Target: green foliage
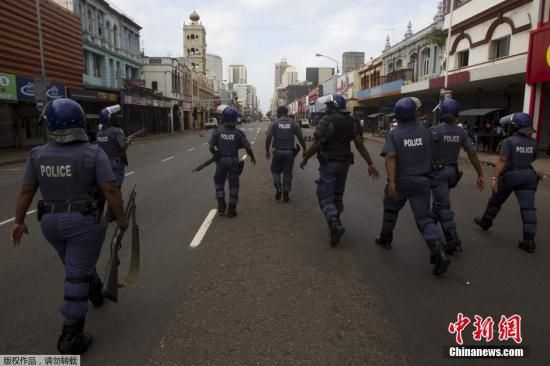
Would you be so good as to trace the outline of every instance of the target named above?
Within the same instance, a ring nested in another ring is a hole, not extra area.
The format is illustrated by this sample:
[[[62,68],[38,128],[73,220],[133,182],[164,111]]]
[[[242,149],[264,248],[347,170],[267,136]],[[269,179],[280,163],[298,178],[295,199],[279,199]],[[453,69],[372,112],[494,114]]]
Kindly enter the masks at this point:
[[[447,32],[444,31],[435,27],[431,29],[431,31],[426,35],[426,39],[429,43],[438,45],[439,47],[443,47],[446,41],[447,36]]]

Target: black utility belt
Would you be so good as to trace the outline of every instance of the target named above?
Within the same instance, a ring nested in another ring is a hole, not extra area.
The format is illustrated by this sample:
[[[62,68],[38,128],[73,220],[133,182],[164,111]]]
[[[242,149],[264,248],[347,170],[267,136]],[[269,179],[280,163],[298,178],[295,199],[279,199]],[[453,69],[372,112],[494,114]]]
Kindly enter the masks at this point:
[[[293,151],[297,148],[293,147],[290,147],[292,148],[275,148],[272,150],[276,151],[280,150],[285,151]]]
[[[122,162],[122,157],[118,156],[114,156],[116,157],[111,157],[110,160],[114,160],[120,162]]]
[[[448,166],[458,167],[458,163],[456,162],[437,162],[437,161],[433,163],[433,165],[435,170],[441,170]]]
[[[76,202],[72,203],[60,202],[47,202],[40,200],[37,206],[37,211],[38,221],[40,221],[43,215],[48,214],[56,214],[74,212],[78,212],[84,215],[88,215],[97,212],[98,208],[98,204],[94,201]]]
[[[515,171],[528,170],[532,170],[532,166],[528,166],[530,167],[507,167],[505,170],[505,172],[510,171]]]

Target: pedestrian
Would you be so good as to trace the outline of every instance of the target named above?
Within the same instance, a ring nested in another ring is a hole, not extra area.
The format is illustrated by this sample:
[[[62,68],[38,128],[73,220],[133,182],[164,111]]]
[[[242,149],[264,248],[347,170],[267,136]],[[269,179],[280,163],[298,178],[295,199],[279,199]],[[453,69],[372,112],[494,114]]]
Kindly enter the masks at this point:
[[[440,104],[441,123],[431,128],[434,150],[433,169],[431,185],[433,199],[432,212],[437,222],[441,224],[446,240],[445,249],[448,255],[455,251],[462,252],[462,244],[457,233],[457,229],[454,217],[454,213],[451,207],[450,190],[457,186],[463,174],[459,171],[458,158],[462,147],[467,153],[470,161],[477,173],[476,187],[481,191],[484,186],[484,181],[482,167],[472,144],[466,131],[457,124],[460,107],[459,103],[453,99],[446,99]]]
[[[368,165],[368,174],[374,179],[379,178],[379,173],[374,164],[368,151],[363,142],[362,129],[358,121],[352,118],[346,107],[347,101],[342,95],[332,94],[326,103],[327,113],[320,121],[314,133],[314,141],[310,148],[304,153],[301,165],[302,170],[306,166],[308,159],[316,153],[320,164],[319,171],[319,178],[317,182],[317,194],[321,210],[328,224],[330,231],[330,245],[335,248],[345,231],[340,220],[340,216],[344,210],[343,200],[348,170],[354,159],[350,144],[354,142],[356,148]]]
[[[412,210],[416,223],[426,242],[430,251],[430,263],[434,264],[433,275],[445,273],[450,263],[442,244],[442,236],[430,212],[430,180],[429,176],[432,171],[433,150],[430,131],[424,127],[417,126],[416,117],[416,112],[421,102],[416,98],[402,98],[396,103],[394,112],[398,121],[398,126],[389,132],[386,138],[381,155],[385,157],[388,180],[385,190],[383,205],[384,209],[381,233],[376,239],[376,243],[389,249],[393,239],[393,231],[400,211],[408,200]]]
[[[45,107],[43,116],[47,121],[50,143],[32,149],[24,174],[21,192],[17,200],[16,219],[11,231],[11,239],[14,246],[20,246],[23,234],[29,233],[24,221],[28,209],[38,188],[40,188],[42,199],[38,203],[37,213],[43,235],[58,253],[65,270],[64,301],[60,309],[64,319],[62,333],[58,340],[57,347],[61,354],[81,354],[87,350],[92,340],[90,335],[83,332],[85,320],[88,309],[88,299],[95,306],[103,305],[102,285],[95,268],[106,233],[107,224],[97,209],[97,203],[93,198],[93,192],[100,186],[107,200],[113,209],[121,229],[126,230],[129,225],[123,214],[121,194],[118,188],[106,153],[96,145],[90,144],[83,126],[85,115],[79,104],[69,99],[61,98],[49,102]]]
[[[118,125],[113,117],[114,114],[120,111],[120,105],[114,105],[101,110],[98,117],[101,128],[98,132],[96,137],[98,145],[103,149],[109,158],[111,167],[116,179],[117,185],[121,189],[125,176],[125,165],[127,165],[126,151],[128,146],[133,142],[129,139],[127,139],[125,133]],[[106,213],[108,223],[115,220],[111,207],[109,206]]]
[[[523,225],[523,240],[519,242],[519,247],[532,254],[536,249],[535,238],[537,227],[537,220],[535,204],[535,195],[540,177],[533,168],[532,164],[537,156],[537,143],[531,136],[534,132],[532,118],[528,114],[519,112],[504,117],[500,120],[501,124],[511,124],[513,135],[503,140],[498,159],[495,166],[494,175],[491,179],[492,188],[493,192],[483,216],[474,218],[475,223],[485,230],[489,229],[504,203],[511,194],[515,193],[520,209]]]
[[[306,146],[301,129],[295,121],[288,118],[288,110],[284,105],[277,108],[277,117],[279,118],[268,127],[265,145],[266,151],[266,158],[269,160],[271,156],[270,148],[273,147],[273,158],[271,164],[271,169],[275,191],[276,189],[275,199],[280,200],[282,195],[284,202],[288,202],[292,184],[294,160],[300,148],[295,145],[295,137],[297,138],[305,153]],[[283,175],[282,186],[281,185],[281,175]]]
[[[224,108],[221,114],[222,125],[213,132],[209,141],[210,152],[217,157],[214,179],[216,193],[216,197],[218,201],[218,212],[223,215],[227,209],[227,217],[233,217],[237,215],[236,208],[238,202],[239,190],[239,179],[244,163],[239,161],[238,150],[244,148],[251,159],[252,164],[255,165],[256,161],[250,144],[242,130],[236,128],[239,116],[238,111],[234,108],[229,106]],[[229,187],[229,192],[228,209],[225,200],[225,183],[227,179]]]

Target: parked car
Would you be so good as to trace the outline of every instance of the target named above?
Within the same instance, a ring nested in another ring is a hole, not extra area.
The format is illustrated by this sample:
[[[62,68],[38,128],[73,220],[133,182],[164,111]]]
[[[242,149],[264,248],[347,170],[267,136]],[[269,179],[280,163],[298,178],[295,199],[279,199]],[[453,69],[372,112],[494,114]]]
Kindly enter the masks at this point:
[[[218,123],[216,118],[211,118],[205,123],[205,127],[208,129],[209,128],[216,128],[218,127]]]
[[[301,129],[302,128],[309,128],[310,126],[309,120],[307,119],[301,119],[299,124],[300,124]]]

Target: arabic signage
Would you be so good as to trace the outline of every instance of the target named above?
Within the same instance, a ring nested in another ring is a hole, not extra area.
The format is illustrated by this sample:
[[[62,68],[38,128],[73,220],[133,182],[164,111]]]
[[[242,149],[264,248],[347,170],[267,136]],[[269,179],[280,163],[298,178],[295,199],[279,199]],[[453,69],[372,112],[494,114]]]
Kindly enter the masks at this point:
[[[16,78],[17,96],[17,100],[22,101],[31,102],[35,102],[35,83],[33,78],[22,76],[17,75]],[[66,96],[65,89],[65,85],[62,83],[50,81],[46,88],[46,94],[48,101],[54,99],[63,98]]]
[[[528,60],[527,75],[526,74],[527,83],[536,83],[550,81],[550,26],[539,30],[532,31],[530,35],[530,43]]]
[[[9,101],[16,101],[17,99],[16,77],[14,74],[0,73],[0,100]]]

